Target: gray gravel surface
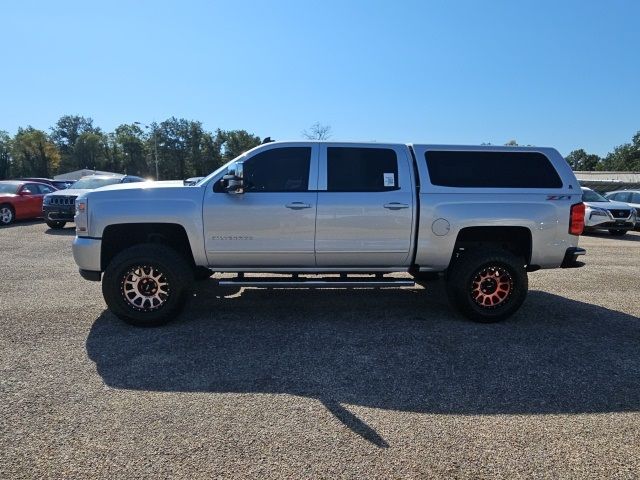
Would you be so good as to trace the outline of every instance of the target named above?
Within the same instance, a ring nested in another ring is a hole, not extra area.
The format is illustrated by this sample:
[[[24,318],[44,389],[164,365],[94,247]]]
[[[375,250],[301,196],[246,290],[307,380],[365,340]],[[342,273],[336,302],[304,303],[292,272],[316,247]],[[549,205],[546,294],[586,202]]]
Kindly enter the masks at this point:
[[[620,239],[604,235],[583,237],[580,244],[588,249],[587,266],[580,269],[543,271],[530,274],[531,293],[520,312],[505,323],[490,325],[471,324],[449,309],[440,284],[420,288],[374,291],[222,290],[211,279],[199,285],[185,313],[173,324],[159,329],[136,329],[123,324],[106,311],[98,283],[81,280],[71,256],[72,229],[51,232],[42,222],[21,222],[0,232],[0,478],[225,478],[229,477],[418,478],[422,477],[573,478],[638,478],[640,471],[640,236],[636,231]]]

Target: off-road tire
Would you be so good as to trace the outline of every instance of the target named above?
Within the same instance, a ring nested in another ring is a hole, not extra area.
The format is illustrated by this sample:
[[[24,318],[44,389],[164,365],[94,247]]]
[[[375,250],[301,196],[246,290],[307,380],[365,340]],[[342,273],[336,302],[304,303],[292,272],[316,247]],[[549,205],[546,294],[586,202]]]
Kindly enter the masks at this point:
[[[4,226],[9,225],[15,221],[15,211],[10,204],[0,204],[0,226]]]
[[[129,248],[116,255],[106,268],[102,282],[103,295],[108,307],[114,314],[127,323],[139,327],[151,327],[163,325],[176,318],[182,309],[192,286],[193,280],[193,271],[191,266],[184,257],[174,250],[167,246],[158,244],[141,244]],[[140,306],[134,306],[130,296],[138,296],[137,298],[151,298],[140,296],[138,287],[131,290],[131,278],[140,278],[136,271],[144,275],[161,273],[160,281],[168,294],[162,295],[163,303],[156,307],[149,299],[151,305],[147,306],[146,301]]]
[[[464,253],[449,270],[447,277],[447,292],[450,302],[464,315],[472,320],[483,323],[491,323],[500,321],[507,318],[516,312],[525,300],[528,289],[528,279],[524,264],[524,260],[503,249],[493,249],[489,250],[471,250]],[[485,304],[484,302],[491,303],[493,298],[497,304]],[[484,293],[483,287],[487,287],[488,294]]]
[[[46,220],[46,223],[49,228],[54,229],[62,229],[66,225],[65,221]]]

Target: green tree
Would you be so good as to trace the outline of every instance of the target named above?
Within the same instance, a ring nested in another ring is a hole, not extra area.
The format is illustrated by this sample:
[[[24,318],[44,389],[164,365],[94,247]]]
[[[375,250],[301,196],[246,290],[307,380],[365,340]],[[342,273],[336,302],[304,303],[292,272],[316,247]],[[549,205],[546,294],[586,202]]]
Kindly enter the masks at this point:
[[[566,156],[566,160],[574,171],[592,171],[597,169],[603,160],[597,154],[589,154],[583,149],[579,149],[571,152],[570,154]]]
[[[187,139],[189,132],[188,121],[184,119],[178,119],[174,116],[158,124],[154,123],[151,125],[152,133],[148,139],[149,145],[154,151],[157,147],[160,179],[183,179],[188,177],[191,172],[187,172],[188,146]]]
[[[209,174],[222,164],[222,146],[229,139],[218,131],[215,136],[204,130],[200,122],[172,117],[159,124],[155,123],[150,126],[151,131],[147,138],[147,150],[153,158],[157,146],[160,179],[181,179]],[[246,140],[235,135],[232,138],[234,148],[243,145]]]
[[[148,148],[143,130],[136,124],[122,124],[116,128],[114,133],[110,137],[109,142],[111,154],[109,156],[113,158],[112,163],[116,171],[133,175],[144,176],[152,175],[154,171],[147,163]]]
[[[221,144],[222,156],[224,163],[259,145],[262,143],[260,137],[251,134],[244,130],[239,130],[227,131],[217,130],[216,133]]]
[[[99,133],[100,129],[93,126],[93,121],[91,118],[74,115],[66,115],[61,117],[51,129],[51,139],[58,147],[61,157],[61,170],[68,171],[85,168],[87,151],[82,152],[83,157],[79,158],[76,152],[76,145],[81,135],[85,133]],[[85,146],[83,141],[81,146]]]
[[[107,168],[107,161],[105,149],[106,145],[106,138],[101,132],[87,131],[80,134],[76,140],[74,148],[75,165],[80,168],[103,169]]]
[[[9,134],[5,131],[0,131],[0,179],[5,179],[10,177],[11,159],[11,138]]]
[[[196,171],[196,176],[206,176],[224,164],[222,156],[222,140],[218,135],[214,135],[209,132],[204,132],[201,143],[203,159],[203,167],[201,171]]]
[[[19,128],[12,143],[12,156],[15,162],[12,169],[12,175],[19,176],[24,176],[49,177],[56,173],[59,167],[60,161],[60,154],[56,146],[45,132],[33,128],[30,126],[25,129]]]
[[[613,171],[640,171],[640,130],[632,137],[632,142],[621,145],[615,148],[613,152],[609,153],[602,163],[600,170]]]

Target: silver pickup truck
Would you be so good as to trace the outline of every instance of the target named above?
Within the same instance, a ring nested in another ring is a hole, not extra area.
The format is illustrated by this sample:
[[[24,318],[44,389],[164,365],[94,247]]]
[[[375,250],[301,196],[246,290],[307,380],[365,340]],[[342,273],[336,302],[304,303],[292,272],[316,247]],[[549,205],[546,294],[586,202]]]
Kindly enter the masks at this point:
[[[194,279],[209,277],[214,272],[233,272],[236,276],[224,275],[216,285],[267,288],[372,288],[413,286],[415,282],[444,277],[450,302],[469,318],[483,322],[495,322],[513,314],[524,302],[528,287],[527,273],[543,268],[569,268],[583,265],[576,258],[586,252],[577,245],[585,223],[581,188],[564,158],[553,148],[540,148],[320,142],[271,142],[252,149],[190,187],[167,182],[109,186],[85,194],[76,200],[76,235],[72,251],[83,278],[100,281],[107,306],[124,321],[139,326],[159,325],[175,318],[183,306]]]

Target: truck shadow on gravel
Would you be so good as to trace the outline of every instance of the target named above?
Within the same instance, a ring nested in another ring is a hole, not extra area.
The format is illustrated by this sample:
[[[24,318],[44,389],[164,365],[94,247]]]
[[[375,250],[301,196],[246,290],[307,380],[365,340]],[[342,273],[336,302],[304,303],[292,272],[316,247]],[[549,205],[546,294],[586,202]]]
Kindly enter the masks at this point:
[[[471,323],[454,314],[447,304],[442,286],[436,284],[426,291],[416,289],[339,291],[248,290],[229,296],[210,281],[198,287],[196,297],[178,321],[159,329],[139,329],[127,326],[106,310],[92,325],[86,347],[106,385],[114,388],[174,392],[284,393],[319,399],[346,427],[381,448],[389,445],[379,434],[344,407],[349,404],[386,409],[439,414],[562,414],[636,411],[640,409],[640,321],[635,316],[533,290],[522,308],[512,319],[500,324],[483,325]]]

